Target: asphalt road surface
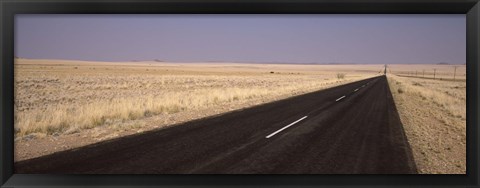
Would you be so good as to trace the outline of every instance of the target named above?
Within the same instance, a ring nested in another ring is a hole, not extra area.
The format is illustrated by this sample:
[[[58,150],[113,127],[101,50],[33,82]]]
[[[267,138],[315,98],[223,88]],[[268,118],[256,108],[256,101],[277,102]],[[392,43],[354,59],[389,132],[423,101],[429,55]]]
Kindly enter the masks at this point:
[[[15,163],[15,173],[110,174],[320,174],[404,174],[418,173],[385,76],[380,76],[340,86],[258,106],[189,122],[176,126],[112,140]]]

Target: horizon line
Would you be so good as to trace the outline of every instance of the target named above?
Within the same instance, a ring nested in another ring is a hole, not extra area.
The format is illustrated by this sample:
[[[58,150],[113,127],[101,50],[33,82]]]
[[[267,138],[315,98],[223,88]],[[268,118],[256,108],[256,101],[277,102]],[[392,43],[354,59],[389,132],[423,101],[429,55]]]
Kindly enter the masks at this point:
[[[256,61],[226,61],[222,60],[194,61],[174,61],[157,59],[143,60],[138,60],[116,61],[92,60],[67,59],[62,59],[40,58],[34,58],[14,57],[14,59],[40,60],[68,61],[96,62],[111,63],[140,63],[144,62],[155,63],[193,63],[191,64],[198,63],[227,63],[250,64],[287,64],[292,65],[290,64],[307,65],[394,65],[401,64],[416,65],[414,64],[421,65],[466,65],[466,63],[449,63],[445,62],[433,63],[365,63],[343,62],[326,62],[322,63],[320,62],[300,63],[288,62],[272,61],[268,62]]]

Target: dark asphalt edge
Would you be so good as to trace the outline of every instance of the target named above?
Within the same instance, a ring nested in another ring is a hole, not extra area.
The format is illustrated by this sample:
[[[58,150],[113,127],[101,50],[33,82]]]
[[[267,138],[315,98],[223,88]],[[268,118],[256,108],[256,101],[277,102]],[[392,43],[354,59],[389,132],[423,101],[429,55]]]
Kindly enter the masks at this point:
[[[387,76],[385,76],[385,81],[387,85],[387,96],[389,100],[388,101],[391,106],[389,114],[391,114],[394,116],[388,116],[394,118],[394,121],[398,121],[400,125],[399,127],[401,131],[402,134],[400,135],[403,139],[405,142],[405,153],[406,153],[409,160],[409,164],[408,164],[411,169],[413,174],[418,174],[418,170],[415,159],[413,155],[413,151],[410,144],[405,132],[403,123],[402,123],[392,94],[390,88]]]

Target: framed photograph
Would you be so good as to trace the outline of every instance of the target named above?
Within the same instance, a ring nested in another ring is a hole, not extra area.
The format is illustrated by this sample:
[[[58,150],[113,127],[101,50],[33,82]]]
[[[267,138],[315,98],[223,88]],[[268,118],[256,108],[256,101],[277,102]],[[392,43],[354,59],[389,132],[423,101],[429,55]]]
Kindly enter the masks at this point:
[[[0,3],[1,34],[0,146],[0,187],[104,187],[169,187],[173,186],[200,187],[317,186],[321,187],[390,186],[400,187],[427,186],[479,187],[478,74],[480,31],[480,6],[476,0],[401,1],[334,0],[267,0],[238,2],[233,0],[129,1],[5,0]]]

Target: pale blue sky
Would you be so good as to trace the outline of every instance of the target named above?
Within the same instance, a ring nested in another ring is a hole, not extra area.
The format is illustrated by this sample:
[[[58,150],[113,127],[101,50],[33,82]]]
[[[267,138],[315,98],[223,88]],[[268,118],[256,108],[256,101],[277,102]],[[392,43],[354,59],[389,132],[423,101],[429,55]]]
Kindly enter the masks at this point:
[[[314,63],[377,63],[382,64],[405,63],[437,63],[441,62],[463,64],[466,60],[466,19],[463,15],[64,15],[43,15],[17,15],[15,21],[15,56],[27,58],[86,60],[103,61],[121,61],[161,59],[167,61],[229,61],[252,62]]]

